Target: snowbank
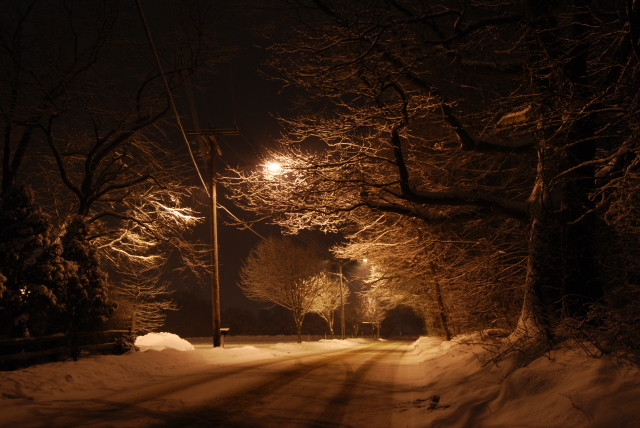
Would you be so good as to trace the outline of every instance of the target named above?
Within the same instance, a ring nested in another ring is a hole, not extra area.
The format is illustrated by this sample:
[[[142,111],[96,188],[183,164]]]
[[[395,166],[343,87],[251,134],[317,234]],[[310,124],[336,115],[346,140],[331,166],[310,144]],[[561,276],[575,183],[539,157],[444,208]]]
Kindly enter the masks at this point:
[[[162,332],[164,333],[150,333],[146,335],[137,337],[135,343],[142,351],[151,349],[160,351],[167,348],[182,351],[187,351],[196,349],[188,341],[181,338],[177,335],[170,333]]]
[[[422,338],[415,342],[413,353],[423,370],[418,389],[424,394],[410,411],[427,426],[440,427],[561,427],[565,428],[600,427],[640,427],[640,370],[628,355],[606,355],[598,359],[590,357],[578,346],[558,349],[522,365],[516,354],[497,362],[493,361],[493,354],[468,336],[456,338],[451,342],[440,342],[432,338]]]
[[[3,406],[10,406],[17,399],[33,400],[39,398],[51,399],[62,394],[72,392],[83,392],[90,397],[92,390],[117,387],[124,384],[146,383],[160,377],[175,376],[183,372],[205,365],[217,366],[289,355],[304,354],[337,348],[351,347],[367,342],[360,339],[352,339],[344,341],[331,340],[298,344],[284,343],[259,348],[252,346],[246,346],[230,348],[218,348],[196,349],[187,341],[174,334],[168,333],[152,333],[137,338],[136,344],[141,351],[118,356],[96,356],[75,361],[58,362],[39,365],[19,370],[0,372],[0,415]]]

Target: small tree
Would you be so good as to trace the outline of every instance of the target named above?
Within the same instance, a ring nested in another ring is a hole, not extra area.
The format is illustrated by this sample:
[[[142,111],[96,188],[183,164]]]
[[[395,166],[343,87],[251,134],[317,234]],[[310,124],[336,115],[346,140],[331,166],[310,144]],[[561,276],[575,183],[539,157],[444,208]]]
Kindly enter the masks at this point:
[[[385,306],[383,302],[379,297],[374,289],[360,293],[360,311],[363,323],[371,324],[378,339],[380,332],[380,326],[386,315],[389,308]]]
[[[406,298],[403,291],[399,291],[393,284],[396,278],[386,276],[385,270],[375,265],[369,261],[369,277],[364,283],[367,288],[359,293],[360,313],[361,321],[372,325],[377,330],[376,337],[380,338],[380,327],[382,322],[385,318],[388,311],[396,307],[403,302]]]
[[[315,300],[314,306],[311,311],[316,313],[326,321],[329,329],[331,339],[334,339],[334,331],[335,311],[341,306],[341,301],[345,302],[350,294],[350,290],[346,283],[342,281],[330,272],[323,271],[315,278],[322,284],[322,290]]]
[[[324,284],[320,279],[321,259],[311,250],[294,245],[290,239],[270,237],[259,243],[251,252],[241,270],[241,281],[239,285],[248,298],[259,301],[270,302],[288,309],[292,312],[297,331],[297,341],[301,343],[301,330],[304,316],[311,311],[318,296],[322,292]]]

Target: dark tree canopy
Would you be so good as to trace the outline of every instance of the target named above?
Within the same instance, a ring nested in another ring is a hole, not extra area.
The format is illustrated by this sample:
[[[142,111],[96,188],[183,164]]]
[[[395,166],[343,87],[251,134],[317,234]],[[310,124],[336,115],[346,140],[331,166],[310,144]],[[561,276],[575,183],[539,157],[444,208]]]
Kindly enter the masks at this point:
[[[239,206],[293,230],[314,228],[358,234],[381,223],[407,218],[422,221],[436,241],[498,242],[508,235],[502,269],[519,262],[517,255],[524,247],[527,261],[521,270],[522,315],[511,339],[532,338],[540,347],[571,334],[592,339],[599,334],[610,295],[637,290],[637,270],[622,277],[602,267],[609,245],[623,245],[617,260],[627,260],[638,249],[619,234],[616,226],[638,216],[628,209],[630,184],[637,178],[638,126],[638,23],[640,8],[636,1],[521,1],[499,0],[487,2],[390,0],[378,1],[285,0],[268,2],[290,25],[270,26],[264,33],[271,55],[272,76],[300,90],[300,104],[293,118],[282,121],[288,131],[270,155],[283,166],[280,174],[241,171],[228,183]],[[504,232],[504,222],[511,222],[510,231]],[[488,257],[480,252],[469,257]]]

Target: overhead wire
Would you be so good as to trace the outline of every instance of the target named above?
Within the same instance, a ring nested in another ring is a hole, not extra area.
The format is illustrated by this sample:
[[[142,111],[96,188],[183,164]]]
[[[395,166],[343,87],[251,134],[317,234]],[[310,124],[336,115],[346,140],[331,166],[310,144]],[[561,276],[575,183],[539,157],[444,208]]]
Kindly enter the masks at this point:
[[[191,82],[191,76],[184,65],[182,56],[179,56],[179,68],[181,71],[188,103],[191,114],[191,121],[192,121],[195,133],[200,138],[201,127],[200,124],[195,101],[195,97],[193,93],[193,85]],[[178,34],[179,29],[173,17],[180,16],[172,6],[172,2],[168,0],[165,0],[165,5],[170,24],[173,34]]]
[[[232,110],[234,125],[237,129],[236,113],[235,96],[234,82],[231,62],[230,61],[228,62],[229,68],[229,72],[230,86],[231,92]]]
[[[239,134],[244,140],[258,155],[262,155],[261,151],[256,148],[246,137],[244,134],[240,133]]]
[[[145,28],[145,31],[156,61],[158,67],[163,80],[168,99],[172,108],[181,133],[190,155],[191,159],[207,195],[209,195],[209,191],[200,171],[198,167],[185,132],[172,95],[167,79],[161,64],[160,59],[155,46],[141,5],[140,0],[136,0],[137,7],[143,24]]]
[[[219,140],[235,154],[238,158],[243,160],[246,161],[246,155],[244,155],[237,151],[234,147],[234,146],[229,143],[226,139],[221,136],[219,136]],[[230,166],[226,160],[222,159],[223,163],[224,162],[229,168]]]
[[[326,247],[325,245],[315,238],[304,231],[300,231],[294,236],[308,246],[312,248],[322,255],[327,257],[332,258],[333,256]]]
[[[183,71],[183,76],[185,83],[185,89],[192,120],[196,134],[200,134],[201,130],[197,108],[195,101],[195,97],[193,93],[193,85],[187,72],[185,67],[181,67]],[[178,15],[172,12],[170,2],[165,0],[166,9],[167,8],[172,31],[176,32],[176,25],[173,17]],[[223,205],[218,202],[216,206],[224,211],[236,221],[240,223],[247,224],[244,222]],[[231,84],[232,90],[232,104],[234,120],[234,124],[237,128],[235,108],[235,101],[233,93],[233,80]],[[246,224],[246,228],[262,239],[266,239],[264,237],[250,226]],[[227,144],[240,158],[240,155],[232,146],[227,143]],[[229,167],[228,163],[222,158],[217,157],[228,167]],[[194,165],[200,175],[200,173],[194,158]],[[232,79],[230,62],[230,78]],[[183,132],[186,140],[186,133]],[[205,191],[207,188],[205,184]],[[176,116],[178,116],[176,110]]]
[[[165,74],[161,64],[159,56],[156,49],[141,5],[140,0],[136,0],[137,7],[149,42],[164,83],[166,92],[184,141],[189,152],[192,162],[207,195],[210,196],[209,190],[200,171],[186,134]],[[185,68],[181,67],[183,70],[183,77],[185,81],[185,89],[194,127],[197,134],[200,134],[201,129],[191,82],[190,77]],[[298,239],[322,254],[332,257],[332,256],[323,244],[318,240],[302,232],[297,235]],[[229,61],[229,72],[231,84],[232,109],[233,115],[234,125],[237,129],[235,97],[235,90],[233,82],[233,75],[231,63]],[[223,210],[236,221],[245,225],[246,228],[262,239],[266,238],[256,231],[235,215],[228,209],[218,202],[217,206]],[[172,31],[176,31],[175,23],[173,19],[174,14],[171,11],[171,7],[168,1],[165,3],[167,8],[170,22],[172,27]],[[241,137],[245,140],[259,157],[264,155],[248,140],[244,134],[238,132]],[[244,158],[230,144],[223,139],[220,139],[240,158]],[[228,168],[228,163],[223,159],[221,159]]]

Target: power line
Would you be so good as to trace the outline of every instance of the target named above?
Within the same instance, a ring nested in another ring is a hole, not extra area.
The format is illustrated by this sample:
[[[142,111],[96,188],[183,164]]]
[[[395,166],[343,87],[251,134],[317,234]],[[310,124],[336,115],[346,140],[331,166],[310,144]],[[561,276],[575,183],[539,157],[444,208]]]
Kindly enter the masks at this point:
[[[260,150],[256,149],[256,147],[246,138],[244,134],[240,133],[238,134],[245,140],[258,156],[262,156],[262,154]]]
[[[230,87],[231,91],[232,111],[233,114],[234,124],[237,128],[236,114],[235,95],[234,82],[232,70],[232,65],[230,61],[228,62],[229,68]]]
[[[144,14],[139,0],[136,0],[137,7],[149,42],[164,83],[166,92],[184,141],[188,149],[193,164],[200,179],[204,189],[208,196],[211,196],[196,161],[181,120],[165,74],[163,69]],[[185,74],[185,83],[188,101],[192,116],[192,120],[197,134],[202,136],[203,132],[200,128],[199,120],[189,76]],[[295,236],[303,242],[319,251],[321,253],[331,257],[331,255],[322,243],[314,238],[302,232]],[[229,63],[229,68],[231,83],[233,118],[236,125],[235,91],[234,90],[231,63]],[[242,133],[238,133],[237,124],[233,130],[245,140],[258,156],[264,156]],[[243,223],[241,220],[225,207],[220,204],[216,204],[231,216],[236,221]],[[173,20],[171,10],[169,15],[173,31],[175,31],[175,24]],[[246,227],[261,238],[266,239],[252,228],[249,226]],[[239,157],[242,157],[230,144],[223,140]],[[227,130],[209,130],[216,134],[223,132]]]
[[[221,208],[226,212],[236,221],[240,223],[245,224],[245,227],[256,235],[262,239],[266,238],[263,236],[252,228],[252,227],[248,225],[236,216],[229,210],[227,208],[220,204],[218,204],[218,207]]]
[[[191,159],[207,195],[210,195],[206,184],[202,176],[198,167],[185,132],[179,115],[175,103],[165,74],[161,65],[160,59],[156,49],[139,0],[136,0],[137,7],[150,45],[155,57],[158,68],[162,77],[167,95],[172,108],[185,143],[188,149]]]

